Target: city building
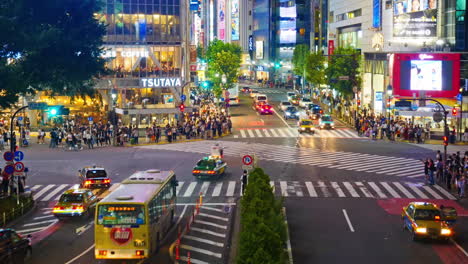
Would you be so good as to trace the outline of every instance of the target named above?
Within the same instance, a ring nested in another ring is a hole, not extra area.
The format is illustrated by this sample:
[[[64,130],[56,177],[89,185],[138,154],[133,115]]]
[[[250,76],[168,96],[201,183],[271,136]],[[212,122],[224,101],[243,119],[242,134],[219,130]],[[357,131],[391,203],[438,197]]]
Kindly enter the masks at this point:
[[[362,108],[376,114],[389,115],[398,115],[409,120],[415,120],[421,124],[426,125],[432,122],[431,126],[441,128],[432,121],[432,113],[427,113],[427,108],[434,107],[433,103],[415,103],[416,111],[398,111],[394,107],[395,99],[432,98],[441,101],[449,111],[458,103],[454,97],[459,91],[459,79],[468,77],[465,72],[460,75],[460,68],[445,66],[449,65],[457,65],[466,61],[466,55],[452,56],[451,54],[458,52],[468,51],[466,44],[466,1],[455,0],[451,1],[425,0],[406,1],[402,0],[375,0],[371,1],[353,0],[347,1],[329,0],[329,25],[328,43],[336,47],[351,47],[361,51],[363,55],[362,77],[363,81],[360,93],[355,95],[355,103],[359,98]],[[440,83],[437,89],[441,92],[430,91],[426,88],[417,89],[409,84],[401,89],[395,88],[404,86],[398,77],[392,69],[406,67],[409,60],[412,65],[430,65],[431,71],[422,71],[418,78],[428,78],[437,72],[437,79],[452,78],[459,78],[452,83]],[[457,122],[463,122],[463,127],[466,126],[466,112],[463,119],[449,118],[450,126],[458,126]],[[407,89],[413,90],[411,94],[399,92]]]

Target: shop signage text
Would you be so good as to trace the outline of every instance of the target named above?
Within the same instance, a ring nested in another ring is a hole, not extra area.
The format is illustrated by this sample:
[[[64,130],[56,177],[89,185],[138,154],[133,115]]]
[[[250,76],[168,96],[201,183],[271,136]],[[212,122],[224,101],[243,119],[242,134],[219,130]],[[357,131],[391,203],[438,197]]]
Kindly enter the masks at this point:
[[[140,86],[143,87],[168,87],[181,86],[181,79],[179,78],[144,78],[140,79]]]
[[[426,54],[419,54],[419,58],[420,60],[429,59],[433,59],[434,57],[434,56]]]
[[[147,51],[128,51],[124,50],[120,52],[120,56],[123,57],[149,57],[149,52]],[[108,50],[104,52],[102,56],[105,58],[108,58],[117,57],[117,52],[113,50]]]

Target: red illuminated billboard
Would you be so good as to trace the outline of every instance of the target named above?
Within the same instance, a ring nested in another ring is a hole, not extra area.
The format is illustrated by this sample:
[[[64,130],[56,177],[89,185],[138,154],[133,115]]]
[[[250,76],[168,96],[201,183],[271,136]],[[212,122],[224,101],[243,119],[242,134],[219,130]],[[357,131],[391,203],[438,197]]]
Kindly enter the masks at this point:
[[[392,55],[390,62],[390,69],[392,72],[392,78],[393,94],[398,97],[420,97],[424,93],[426,97],[441,98],[451,98],[456,96],[459,92],[460,68],[460,54],[456,53],[397,53]]]

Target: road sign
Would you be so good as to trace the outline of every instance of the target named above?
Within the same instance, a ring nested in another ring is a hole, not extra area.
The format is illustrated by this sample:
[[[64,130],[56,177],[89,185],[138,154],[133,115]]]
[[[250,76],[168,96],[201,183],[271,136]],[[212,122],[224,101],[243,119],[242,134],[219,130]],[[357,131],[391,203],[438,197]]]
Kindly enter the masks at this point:
[[[13,152],[8,151],[4,153],[3,157],[5,161],[11,161],[13,160],[15,156]]]
[[[24,153],[21,151],[16,151],[14,154],[14,160],[18,162],[23,160],[24,158]]]
[[[341,80],[349,80],[349,76],[339,76],[338,79]]]
[[[242,160],[243,164],[248,166],[251,165],[252,165],[253,161],[253,160],[252,156],[248,155],[244,155],[242,158]]]
[[[184,94],[182,94],[180,98],[182,102],[183,100],[183,103],[186,99],[186,95]]]
[[[88,121],[91,121],[89,122],[93,121],[93,117],[89,116],[91,117],[88,117]]]
[[[242,165],[242,169],[245,170],[252,170],[253,168],[253,166],[251,165]]]
[[[440,112],[434,112],[433,117],[434,122],[437,122],[438,123],[442,121],[443,119],[443,114]]]
[[[17,172],[23,172],[25,168],[24,164],[21,162],[16,162],[14,165],[14,171]]]
[[[459,101],[462,101],[462,95],[463,94],[459,93],[456,98],[458,102]]]
[[[8,165],[4,167],[4,172],[8,174],[13,174],[15,170],[14,166],[12,165]]]
[[[28,108],[31,110],[46,110],[48,107],[47,103],[43,102],[34,103],[30,102],[32,103],[28,103]]]
[[[18,121],[22,121],[23,119],[22,115],[21,117],[20,115],[17,119]]]

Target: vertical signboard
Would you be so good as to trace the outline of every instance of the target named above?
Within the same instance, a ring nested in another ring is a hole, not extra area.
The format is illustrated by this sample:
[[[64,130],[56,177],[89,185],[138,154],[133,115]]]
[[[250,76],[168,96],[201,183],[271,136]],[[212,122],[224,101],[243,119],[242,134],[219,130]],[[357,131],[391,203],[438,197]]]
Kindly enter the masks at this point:
[[[382,15],[381,17],[382,11],[382,0],[373,0],[373,18],[372,22],[373,28],[377,28],[380,29],[382,24]]]
[[[224,41],[225,41],[225,0],[218,0],[218,4],[217,13],[218,14],[217,18],[218,22],[217,24],[218,30],[218,39]]]
[[[334,53],[334,48],[335,50],[334,44],[334,40],[329,40],[328,43],[328,55],[333,55]],[[330,57],[329,58],[330,60]]]
[[[189,49],[190,57],[190,63],[196,63],[197,61],[197,47],[194,45],[190,45]]]
[[[235,41],[239,40],[239,0],[231,0],[231,40]]]
[[[250,60],[253,60],[254,44],[253,36],[251,35],[249,35],[248,42],[248,47],[250,58]]]
[[[393,0],[394,15],[393,16],[393,37],[414,38],[418,38],[437,37],[437,0],[415,0],[411,1],[401,0]]]
[[[263,59],[264,55],[263,54],[263,41],[256,41],[255,49],[256,53],[256,59]]]

